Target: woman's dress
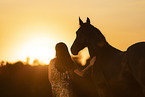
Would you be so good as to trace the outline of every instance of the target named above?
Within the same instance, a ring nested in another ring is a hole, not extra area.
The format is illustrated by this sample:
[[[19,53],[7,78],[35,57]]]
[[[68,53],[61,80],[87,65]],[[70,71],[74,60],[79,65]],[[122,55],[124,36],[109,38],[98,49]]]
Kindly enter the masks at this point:
[[[49,65],[49,78],[51,85],[52,89],[53,97],[72,97],[71,94],[69,86],[69,75],[66,73],[60,73],[55,67],[55,60],[57,59],[52,59]]]

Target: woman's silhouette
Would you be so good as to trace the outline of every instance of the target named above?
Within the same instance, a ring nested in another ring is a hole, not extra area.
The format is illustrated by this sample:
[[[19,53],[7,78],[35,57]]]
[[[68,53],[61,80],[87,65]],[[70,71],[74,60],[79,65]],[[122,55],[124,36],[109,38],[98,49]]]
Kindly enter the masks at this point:
[[[67,46],[63,43],[61,42],[55,45],[57,46],[55,48],[56,52],[56,58],[52,59],[49,66],[49,79],[51,83],[52,87],[52,89],[54,97],[75,97],[74,93],[72,92],[70,80],[73,80],[74,78],[74,74],[78,76],[83,77],[84,73],[93,65],[96,59],[96,57],[93,57],[91,61],[90,62],[90,63],[86,68],[82,70],[78,68],[78,67],[73,61],[71,58],[70,54],[69,54]]]

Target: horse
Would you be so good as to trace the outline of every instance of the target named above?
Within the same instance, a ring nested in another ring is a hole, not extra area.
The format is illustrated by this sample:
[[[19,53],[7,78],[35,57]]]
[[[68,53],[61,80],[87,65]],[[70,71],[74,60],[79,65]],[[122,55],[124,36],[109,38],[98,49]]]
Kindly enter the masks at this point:
[[[126,62],[128,63],[126,63],[128,67],[130,70],[130,71],[135,78],[142,88],[144,94],[145,96],[145,42],[141,42],[134,44],[127,49],[126,58],[127,58]]]
[[[144,93],[145,87],[145,77],[144,73],[145,69],[145,42],[137,43],[131,46],[126,50],[128,51],[122,51],[112,46],[107,42],[105,37],[101,32],[100,30],[95,27],[90,23],[90,20],[87,16],[87,20],[85,24],[79,17],[79,21],[80,27],[76,32],[76,38],[72,46],[71,47],[71,51],[73,55],[77,55],[79,51],[86,47],[88,47],[89,53],[91,58],[96,55],[96,61],[93,66],[92,70],[92,74],[89,76],[92,76],[93,84],[94,82],[96,92],[98,93],[100,97],[145,97]]]

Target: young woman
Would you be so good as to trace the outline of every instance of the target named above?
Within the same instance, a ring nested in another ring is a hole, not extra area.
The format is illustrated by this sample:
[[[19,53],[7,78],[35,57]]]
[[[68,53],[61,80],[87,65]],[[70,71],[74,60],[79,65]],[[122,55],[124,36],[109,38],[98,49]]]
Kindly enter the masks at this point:
[[[86,68],[82,70],[78,68],[78,66],[72,61],[74,60],[72,60],[67,47],[65,43],[59,42],[61,43],[56,44],[55,51],[56,49],[56,58],[51,60],[50,64],[49,65],[49,78],[52,88],[53,96],[56,97],[72,97],[76,96],[72,93],[72,91],[70,87],[70,79],[73,79],[74,77],[73,75],[75,74],[81,77],[83,77],[84,73],[93,65],[96,59],[96,57],[93,57],[91,61],[90,62],[90,63]]]

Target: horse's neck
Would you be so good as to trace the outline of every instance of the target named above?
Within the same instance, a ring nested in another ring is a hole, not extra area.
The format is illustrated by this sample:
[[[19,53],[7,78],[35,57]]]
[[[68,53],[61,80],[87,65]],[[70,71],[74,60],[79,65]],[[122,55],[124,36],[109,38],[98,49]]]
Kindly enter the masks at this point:
[[[104,46],[100,47],[99,48],[97,44],[93,44],[89,46],[88,45],[89,52],[91,57],[96,56],[98,58],[103,58],[101,57],[105,58],[109,58],[118,54],[122,52],[121,51],[113,47],[106,42],[106,44]]]
[[[97,67],[99,70],[101,67],[101,73],[102,71],[105,72],[103,75],[105,74],[106,77],[106,75],[108,76],[107,80],[114,80],[114,76],[116,80],[116,77],[117,79],[119,74],[120,74],[122,68],[121,65],[121,61],[123,57],[124,53],[123,55],[123,52],[113,47],[107,43],[104,47],[100,47],[100,48],[96,45],[88,46],[88,48],[90,53],[91,59],[94,56],[96,56],[96,61],[94,65],[93,71],[99,72],[97,71]],[[114,74],[114,75],[112,74],[113,72]]]

